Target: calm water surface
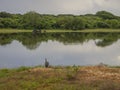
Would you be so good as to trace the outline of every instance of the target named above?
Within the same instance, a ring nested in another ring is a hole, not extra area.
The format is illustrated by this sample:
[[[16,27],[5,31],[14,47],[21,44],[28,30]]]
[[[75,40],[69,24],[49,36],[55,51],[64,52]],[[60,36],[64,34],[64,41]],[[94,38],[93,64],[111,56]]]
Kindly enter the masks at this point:
[[[29,33],[25,33],[27,34],[0,34],[0,68],[11,68],[23,66],[29,66],[44,65],[44,61],[46,57],[47,58],[51,65],[95,65],[100,63],[104,63],[110,65],[120,65],[120,34],[114,33],[53,33],[37,35],[33,35]]]

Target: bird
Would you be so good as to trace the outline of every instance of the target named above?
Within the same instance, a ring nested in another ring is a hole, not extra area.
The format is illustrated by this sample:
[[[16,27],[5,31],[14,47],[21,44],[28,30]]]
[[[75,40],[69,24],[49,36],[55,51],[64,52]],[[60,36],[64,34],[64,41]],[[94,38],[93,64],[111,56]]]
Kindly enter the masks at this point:
[[[48,68],[49,64],[49,63],[45,57],[45,67]]]

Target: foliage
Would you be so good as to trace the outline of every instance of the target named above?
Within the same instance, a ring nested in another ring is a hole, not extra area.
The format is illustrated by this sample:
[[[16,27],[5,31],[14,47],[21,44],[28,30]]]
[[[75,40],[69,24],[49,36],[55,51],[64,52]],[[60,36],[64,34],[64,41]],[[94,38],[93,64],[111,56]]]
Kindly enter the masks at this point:
[[[28,12],[22,15],[23,14],[13,14],[5,12],[0,12],[0,28],[8,28],[25,29],[64,29],[79,30],[83,29],[100,28],[120,28],[120,17],[116,16],[109,12],[104,11],[100,11],[95,14],[96,15],[91,14],[81,15],[77,16],[79,15],[69,15],[65,14],[61,15],[56,15],[40,14],[36,12],[32,11],[31,11],[29,12]]]
[[[73,65],[75,66],[69,67],[67,67],[66,70],[66,76],[67,80],[72,80],[76,79],[76,76],[78,72],[79,68],[80,67]]]
[[[11,18],[12,16],[12,14],[5,12],[0,12],[0,18]]]
[[[112,13],[105,11],[100,11],[96,13],[96,15],[104,19],[114,19],[115,17]]]

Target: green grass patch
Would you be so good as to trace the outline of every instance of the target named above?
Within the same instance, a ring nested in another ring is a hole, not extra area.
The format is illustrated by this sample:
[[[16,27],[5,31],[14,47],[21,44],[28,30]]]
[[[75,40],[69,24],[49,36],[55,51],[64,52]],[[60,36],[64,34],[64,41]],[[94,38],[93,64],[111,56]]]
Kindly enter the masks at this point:
[[[0,29],[0,33],[23,33],[28,32],[32,32],[32,30],[26,30],[22,29],[24,30],[20,29]]]
[[[8,76],[9,72],[9,70],[7,69],[3,69],[1,70],[0,71],[0,78],[3,77],[4,77]]]
[[[33,67],[28,67],[22,66],[17,69],[15,70],[18,72],[25,71],[31,69]]]
[[[120,32],[120,29],[86,29],[84,30],[47,30],[45,31],[51,33],[56,32]],[[43,31],[44,31],[44,30],[43,29]]]
[[[61,32],[59,33],[64,32],[120,32],[120,29],[92,29],[78,30],[62,30],[58,29],[54,30],[55,29],[51,30],[42,30],[42,33],[57,33]],[[24,30],[20,29],[0,29],[0,33],[23,33],[32,32],[32,30],[28,30],[22,29]]]

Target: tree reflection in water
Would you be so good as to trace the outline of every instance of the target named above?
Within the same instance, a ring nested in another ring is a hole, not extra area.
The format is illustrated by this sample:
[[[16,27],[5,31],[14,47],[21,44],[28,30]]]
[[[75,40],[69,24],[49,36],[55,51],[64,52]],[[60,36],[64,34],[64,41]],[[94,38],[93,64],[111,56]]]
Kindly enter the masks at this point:
[[[9,44],[14,40],[16,40],[20,42],[26,47],[31,50],[33,50],[37,48],[41,43],[42,42],[47,42],[48,40],[57,41],[63,43],[64,45],[71,44],[76,44],[78,43],[83,44],[84,42],[88,42],[90,40],[94,40],[94,41],[97,46],[104,47],[111,45],[115,42],[120,38],[120,33],[45,33],[34,35],[31,33],[15,33],[13,34],[0,34],[0,45],[3,46]]]

